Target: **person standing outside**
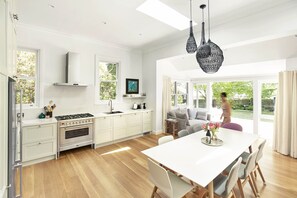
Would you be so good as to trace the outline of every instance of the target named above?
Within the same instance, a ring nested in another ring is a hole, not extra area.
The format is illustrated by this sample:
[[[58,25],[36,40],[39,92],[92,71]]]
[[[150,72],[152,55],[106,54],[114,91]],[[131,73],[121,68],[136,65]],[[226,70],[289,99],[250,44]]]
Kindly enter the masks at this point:
[[[223,113],[222,114],[220,118],[220,120],[223,119],[222,124],[223,125],[227,123],[230,123],[231,121],[231,107],[230,103],[229,103],[227,98],[227,94],[226,92],[222,92],[221,95],[222,107],[221,105]]]

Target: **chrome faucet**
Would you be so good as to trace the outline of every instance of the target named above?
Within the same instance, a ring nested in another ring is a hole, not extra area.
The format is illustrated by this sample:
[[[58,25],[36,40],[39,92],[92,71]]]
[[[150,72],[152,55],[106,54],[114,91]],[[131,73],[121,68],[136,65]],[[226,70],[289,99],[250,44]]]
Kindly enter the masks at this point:
[[[113,105],[112,100],[109,100],[108,105],[109,107],[110,105],[110,111],[111,113],[114,109],[113,110]]]

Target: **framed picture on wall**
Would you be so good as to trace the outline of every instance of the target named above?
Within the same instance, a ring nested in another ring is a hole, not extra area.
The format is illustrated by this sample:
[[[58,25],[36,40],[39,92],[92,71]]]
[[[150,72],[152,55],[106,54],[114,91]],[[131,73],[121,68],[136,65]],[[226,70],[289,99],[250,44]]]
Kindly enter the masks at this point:
[[[126,94],[139,94],[139,79],[128,79],[127,77],[126,82]]]

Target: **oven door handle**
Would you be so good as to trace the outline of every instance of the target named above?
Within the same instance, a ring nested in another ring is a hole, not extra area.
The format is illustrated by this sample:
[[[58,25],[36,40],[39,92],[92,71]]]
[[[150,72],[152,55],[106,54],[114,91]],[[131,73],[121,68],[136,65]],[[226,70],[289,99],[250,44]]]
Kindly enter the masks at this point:
[[[75,126],[70,126],[60,127],[64,130],[67,131],[79,129],[86,128],[92,128],[92,124],[88,123],[89,124],[83,124]]]

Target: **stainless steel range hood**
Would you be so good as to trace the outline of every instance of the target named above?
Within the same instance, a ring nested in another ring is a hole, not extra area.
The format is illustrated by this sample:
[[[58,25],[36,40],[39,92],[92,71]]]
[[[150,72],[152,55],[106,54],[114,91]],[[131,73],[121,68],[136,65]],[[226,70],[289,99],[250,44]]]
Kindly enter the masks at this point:
[[[66,79],[65,77],[66,82],[64,83],[54,83],[55,86],[65,86],[80,87],[84,87],[88,86],[85,84],[81,84],[80,81],[80,54],[71,52],[68,52],[66,56]]]

